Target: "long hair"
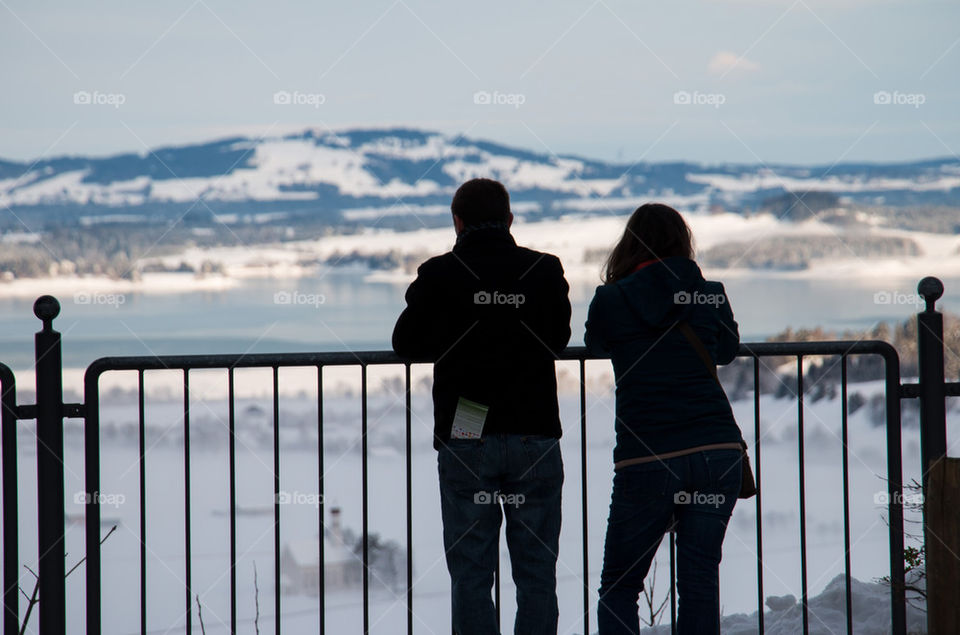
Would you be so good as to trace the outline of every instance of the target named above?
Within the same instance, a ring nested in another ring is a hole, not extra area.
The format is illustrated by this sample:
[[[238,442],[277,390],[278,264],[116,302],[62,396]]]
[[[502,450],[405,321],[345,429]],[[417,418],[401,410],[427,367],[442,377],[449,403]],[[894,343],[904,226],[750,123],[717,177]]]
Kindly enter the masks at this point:
[[[637,266],[644,261],[660,259],[668,257],[684,257],[692,259],[694,254],[692,232],[678,211],[667,205],[656,203],[648,203],[637,208],[630,217],[622,236],[605,261],[602,277],[605,284],[611,284],[633,273]]]

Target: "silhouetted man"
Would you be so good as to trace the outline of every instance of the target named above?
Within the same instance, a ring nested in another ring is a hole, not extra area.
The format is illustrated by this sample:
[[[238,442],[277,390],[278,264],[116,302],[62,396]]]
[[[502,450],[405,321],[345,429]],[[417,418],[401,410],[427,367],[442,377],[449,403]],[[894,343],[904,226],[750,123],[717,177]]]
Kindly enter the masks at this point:
[[[557,633],[556,566],[561,515],[562,462],[558,440],[561,435],[554,359],[569,341],[571,309],[561,263],[556,257],[517,246],[509,231],[513,218],[506,189],[497,181],[477,178],[462,185],[453,197],[452,212],[458,241],[452,251],[424,262],[406,293],[407,307],[398,319],[393,336],[393,349],[403,357],[434,362],[435,446],[438,458],[444,544],[452,585],[453,628],[460,635],[498,633],[491,591],[497,562],[501,515],[506,516],[506,535],[517,594],[516,634],[523,635]]]

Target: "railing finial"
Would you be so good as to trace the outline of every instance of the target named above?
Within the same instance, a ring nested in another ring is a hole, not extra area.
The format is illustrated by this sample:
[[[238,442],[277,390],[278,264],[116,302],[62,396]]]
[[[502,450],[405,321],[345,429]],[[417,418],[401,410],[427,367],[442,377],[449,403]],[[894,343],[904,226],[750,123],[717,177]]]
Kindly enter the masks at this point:
[[[35,301],[33,309],[36,317],[43,321],[43,329],[46,333],[52,330],[52,321],[60,314],[60,304],[54,296],[49,295],[45,295],[40,297]]]
[[[944,286],[941,280],[933,276],[929,276],[922,279],[919,283],[917,288],[920,295],[923,296],[926,302],[926,311],[931,312],[935,311],[935,302],[944,294]]]

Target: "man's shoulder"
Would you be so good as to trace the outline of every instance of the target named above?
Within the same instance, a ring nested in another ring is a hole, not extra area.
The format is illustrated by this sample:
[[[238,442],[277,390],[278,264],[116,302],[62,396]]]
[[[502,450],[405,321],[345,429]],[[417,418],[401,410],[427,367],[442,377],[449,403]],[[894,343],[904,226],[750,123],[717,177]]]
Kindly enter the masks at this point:
[[[544,273],[554,273],[558,271],[562,272],[562,265],[560,259],[555,255],[547,252],[543,252],[517,245],[516,250],[517,257],[520,261],[533,269],[539,269]]]
[[[418,266],[418,276],[435,274],[439,274],[450,266],[451,262],[455,261],[454,253],[448,251],[442,254],[431,257]]]

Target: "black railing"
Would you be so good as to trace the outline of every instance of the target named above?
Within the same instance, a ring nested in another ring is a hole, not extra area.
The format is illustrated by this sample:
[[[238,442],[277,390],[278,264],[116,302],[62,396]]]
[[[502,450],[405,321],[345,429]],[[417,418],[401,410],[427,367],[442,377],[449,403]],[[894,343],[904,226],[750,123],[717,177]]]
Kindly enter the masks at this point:
[[[155,356],[101,358],[89,366],[84,377],[84,404],[63,404],[59,334],[51,328],[60,306],[47,295],[36,302],[35,312],[45,325],[37,337],[37,405],[17,405],[15,377],[8,367],[0,365],[3,410],[2,417],[4,593],[3,635],[12,635],[20,631],[19,568],[17,473],[17,421],[37,419],[39,608],[40,633],[65,633],[63,418],[84,417],[86,633],[99,634],[103,628],[100,485],[100,378],[109,371],[137,372],[139,451],[139,551],[140,631],[147,633],[146,472],[144,372],[179,369],[183,382],[184,526],[184,612],[186,633],[193,629],[191,550],[190,370],[219,369],[227,372],[228,390],[230,565],[230,632],[237,632],[237,542],[235,369],[255,368],[272,369],[273,521],[274,629],[282,632],[281,609],[279,368],[313,368],[317,370],[318,521],[324,527],[324,403],[323,368],[359,366],[361,381],[360,441],[361,445],[361,537],[363,633],[370,631],[370,575],[368,449],[368,367],[394,364],[403,368],[405,413],[406,569],[405,574],[406,632],[414,633],[411,401],[411,363],[389,352]],[[841,373],[842,504],[847,631],[852,632],[850,512],[848,454],[847,360],[851,356],[878,355],[884,362],[890,582],[890,619],[893,633],[906,633],[906,615],[900,399],[921,397],[924,461],[946,454],[943,398],[960,390],[955,384],[943,384],[942,322],[938,339],[935,319],[928,338],[921,335],[921,383],[901,385],[899,356],[890,344],[880,341],[845,341],[757,343],[740,345],[739,357],[752,359],[754,414],[752,460],[759,492],[754,501],[756,516],[758,628],[764,631],[763,481],[760,378],[763,358],[796,358],[799,537],[803,631],[808,629],[807,540],[804,423],[804,358],[816,356],[838,357]],[[589,585],[588,522],[587,400],[586,361],[591,358],[581,346],[565,349],[559,361],[576,361],[579,371],[580,457],[583,602],[582,619],[584,633],[590,633],[592,590]],[[318,614],[321,634],[325,631],[324,544],[321,536]],[[674,540],[669,541],[671,572],[670,602],[672,619],[676,617]],[[928,300],[928,314],[942,291],[925,279],[920,288]],[[939,357],[923,347],[941,346]],[[498,614],[500,606],[498,570],[496,589]]]

